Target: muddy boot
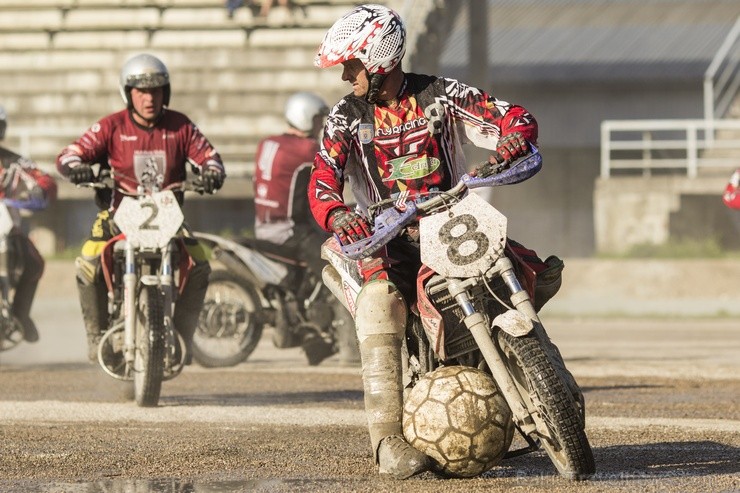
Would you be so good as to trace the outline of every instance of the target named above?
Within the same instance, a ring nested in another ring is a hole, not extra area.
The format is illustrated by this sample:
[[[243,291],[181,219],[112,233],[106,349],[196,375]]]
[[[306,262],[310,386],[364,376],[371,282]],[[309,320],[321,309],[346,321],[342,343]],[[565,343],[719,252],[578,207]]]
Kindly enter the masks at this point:
[[[404,479],[430,469],[432,461],[421,452],[416,453],[402,437],[403,392],[401,352],[407,313],[405,302],[396,287],[388,281],[379,280],[369,282],[364,285],[357,299],[356,321],[362,367],[365,410],[373,455],[381,473]]]
[[[97,356],[98,346],[104,332],[107,328],[107,298],[105,285],[91,284],[82,284],[79,279],[77,284],[83,320],[87,336],[88,348],[88,358],[90,362],[97,362]]]
[[[192,364],[193,350],[193,339],[198,323],[208,285],[208,280],[211,270],[209,263],[197,263],[192,267],[187,279],[187,283],[176,303],[173,318],[173,323],[176,329],[183,339],[185,346],[186,354],[184,364],[188,365]]]
[[[397,479],[405,479],[431,469],[431,463],[429,457],[414,448],[404,439],[402,430],[403,394],[400,358],[401,344],[396,336],[387,334],[371,335],[359,345],[363,363],[363,376],[365,407],[374,454],[381,474],[388,474]]]
[[[379,473],[392,475],[395,479],[406,479],[417,474],[427,471],[432,467],[428,456],[413,447],[401,436],[394,435],[387,437],[381,441],[378,452]]]
[[[35,294],[40,277],[43,272],[43,262],[39,263],[28,263],[16,286],[13,302],[12,313],[17,319],[23,327],[23,339],[27,342],[33,343],[39,341],[39,334],[34,322],[30,317],[30,313]]]

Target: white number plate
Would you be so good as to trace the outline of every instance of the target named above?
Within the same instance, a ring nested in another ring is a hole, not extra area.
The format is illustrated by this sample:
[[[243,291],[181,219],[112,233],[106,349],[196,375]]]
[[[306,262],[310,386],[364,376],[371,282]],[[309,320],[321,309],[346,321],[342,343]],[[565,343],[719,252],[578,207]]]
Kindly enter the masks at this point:
[[[446,211],[422,218],[420,224],[421,261],[441,275],[448,277],[471,277],[485,271],[502,254],[506,238],[507,218],[474,192],[469,195]]]
[[[171,238],[175,236],[183,223],[184,217],[173,192],[169,191],[162,191],[139,199],[131,197],[124,197],[117,210],[114,217],[114,222],[132,245],[141,248],[161,248],[166,246]]]

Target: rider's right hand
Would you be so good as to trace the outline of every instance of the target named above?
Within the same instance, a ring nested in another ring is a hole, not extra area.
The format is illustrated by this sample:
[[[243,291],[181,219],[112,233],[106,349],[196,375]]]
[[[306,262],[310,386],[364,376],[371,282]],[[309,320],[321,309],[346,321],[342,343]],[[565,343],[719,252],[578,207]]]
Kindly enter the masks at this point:
[[[363,217],[353,212],[343,208],[338,208],[331,212],[328,222],[329,227],[338,237],[341,244],[346,245],[370,236],[372,231]]]
[[[95,178],[91,165],[84,163],[80,163],[75,166],[69,169],[68,177],[70,181],[74,184],[86,183],[93,182]]]

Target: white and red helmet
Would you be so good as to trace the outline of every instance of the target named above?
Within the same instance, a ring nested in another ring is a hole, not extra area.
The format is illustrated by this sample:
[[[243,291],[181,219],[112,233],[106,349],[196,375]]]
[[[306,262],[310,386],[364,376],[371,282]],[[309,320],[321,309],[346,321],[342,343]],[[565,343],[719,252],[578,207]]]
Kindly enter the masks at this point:
[[[336,21],[326,34],[314,59],[314,65],[320,68],[326,68],[353,59],[359,59],[370,74],[386,75],[398,65],[405,53],[406,31],[402,20],[396,12],[382,5],[364,4],[355,8]]]

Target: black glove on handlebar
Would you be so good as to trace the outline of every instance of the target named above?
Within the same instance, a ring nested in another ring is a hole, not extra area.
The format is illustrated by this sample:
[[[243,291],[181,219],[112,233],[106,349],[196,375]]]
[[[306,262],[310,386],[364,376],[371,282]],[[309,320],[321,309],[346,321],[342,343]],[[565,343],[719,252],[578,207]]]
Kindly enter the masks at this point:
[[[328,225],[339,238],[340,244],[345,245],[362,239],[371,236],[371,229],[363,217],[346,209],[340,208],[332,211],[328,221]]]
[[[86,183],[93,182],[95,178],[91,165],[83,163],[81,163],[69,169],[68,177],[70,181],[74,184]]]
[[[202,178],[203,188],[206,193],[212,194],[223,186],[224,176],[220,170],[212,169],[206,169],[202,174]]]

